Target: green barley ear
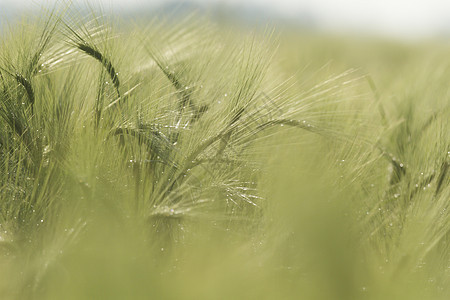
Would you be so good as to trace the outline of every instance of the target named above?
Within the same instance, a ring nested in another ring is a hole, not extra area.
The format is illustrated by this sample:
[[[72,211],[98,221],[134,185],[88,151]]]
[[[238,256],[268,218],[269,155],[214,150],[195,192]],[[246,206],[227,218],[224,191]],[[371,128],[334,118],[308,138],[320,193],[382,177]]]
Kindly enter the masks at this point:
[[[208,105],[197,106],[192,99],[192,95],[194,91],[194,88],[187,85],[182,81],[178,72],[173,70],[169,67],[167,62],[162,58],[155,54],[155,52],[147,49],[147,51],[160,70],[167,78],[173,86],[177,92],[178,101],[178,109],[179,119],[180,121],[184,111],[188,108],[188,110],[192,112],[192,116],[189,122],[190,125],[192,125],[201,118],[204,114],[209,109]]]
[[[435,192],[435,196],[438,196],[446,185],[445,182],[446,181],[448,182],[449,177],[448,175],[449,163],[450,162],[446,161],[442,163],[439,176],[437,180],[436,188]]]
[[[105,69],[109,75],[112,81],[117,93],[118,97],[120,97],[120,93],[119,89],[120,85],[118,74],[118,73],[115,68],[112,64],[110,59],[106,58],[95,46],[91,45],[90,45],[86,42],[82,43],[76,43],[75,46],[84,53],[100,62]]]
[[[34,90],[29,79],[28,79],[20,73],[16,73],[14,74],[6,70],[0,67],[0,71],[3,69],[3,71],[11,77],[13,77],[16,82],[23,88],[26,94],[28,99],[29,105],[31,108],[32,113],[33,113],[33,109],[35,102],[35,95]],[[6,96],[8,93],[8,89],[7,84],[1,73],[0,73],[3,85],[3,92]]]
[[[116,67],[113,65],[111,57],[107,54],[105,50],[101,50],[98,44],[105,44],[110,39],[109,30],[103,22],[103,17],[97,17],[92,8],[91,9],[91,20],[84,22],[86,23],[80,22],[77,18],[87,19],[81,16],[77,13],[74,13],[68,21],[63,21],[64,26],[63,31],[64,36],[68,39],[68,43],[82,53],[94,59],[101,64],[109,76],[119,98],[121,94],[119,89],[120,85],[119,74]]]
[[[35,94],[33,90],[33,88],[29,80],[27,79],[22,75],[18,73],[15,76],[16,81],[22,85],[25,90],[29,100],[32,112],[33,112],[33,108],[35,101]]]

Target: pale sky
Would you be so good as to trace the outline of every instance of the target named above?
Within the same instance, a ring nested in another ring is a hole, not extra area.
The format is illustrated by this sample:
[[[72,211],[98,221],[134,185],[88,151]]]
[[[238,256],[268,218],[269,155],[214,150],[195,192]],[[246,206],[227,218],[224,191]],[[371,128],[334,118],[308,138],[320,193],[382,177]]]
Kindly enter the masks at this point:
[[[240,5],[244,2],[246,6],[256,5],[294,19],[300,15],[309,16],[315,21],[315,25],[323,29],[333,31],[345,31],[368,32],[391,36],[431,36],[446,33],[450,36],[450,0],[296,0],[191,0],[194,2],[211,4],[218,3],[234,5]],[[118,11],[129,8],[133,8],[148,4],[156,5],[166,2],[163,0],[93,0],[101,3],[107,7],[111,6]],[[11,3],[22,6],[37,6],[46,2],[52,2],[56,0],[0,0],[0,6]],[[86,0],[73,0],[73,2],[83,2]]]

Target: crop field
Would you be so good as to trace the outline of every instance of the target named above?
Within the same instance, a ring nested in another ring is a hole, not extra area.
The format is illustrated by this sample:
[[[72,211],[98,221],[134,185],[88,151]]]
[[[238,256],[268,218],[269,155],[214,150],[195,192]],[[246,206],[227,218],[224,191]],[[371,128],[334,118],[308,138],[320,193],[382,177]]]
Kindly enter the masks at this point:
[[[251,29],[218,23],[195,14],[179,20],[164,17],[136,22],[63,8],[3,25],[0,37],[0,299],[409,299],[447,299],[450,292],[450,45],[435,41],[420,44],[331,36],[292,29]]]

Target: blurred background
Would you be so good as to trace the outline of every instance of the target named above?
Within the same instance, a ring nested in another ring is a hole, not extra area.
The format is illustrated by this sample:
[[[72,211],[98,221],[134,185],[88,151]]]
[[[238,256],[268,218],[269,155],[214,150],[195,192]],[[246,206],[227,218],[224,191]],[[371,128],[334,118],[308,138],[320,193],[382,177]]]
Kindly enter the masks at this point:
[[[232,0],[192,0],[180,1],[150,0],[97,0],[88,2],[102,6],[104,11],[127,15],[152,15],[163,11],[170,12],[184,13],[194,11],[207,13],[218,19],[226,17],[240,20],[247,23],[265,24],[269,22],[281,25],[294,25],[301,28],[316,31],[336,33],[350,33],[360,35],[372,35],[405,40],[419,40],[436,38],[449,40],[450,34],[450,1],[444,0],[306,0],[250,0],[246,1]],[[42,6],[59,2],[55,0],[0,0],[0,15],[2,20],[10,19],[24,10],[35,10]],[[86,3],[86,0],[72,0],[75,5]]]

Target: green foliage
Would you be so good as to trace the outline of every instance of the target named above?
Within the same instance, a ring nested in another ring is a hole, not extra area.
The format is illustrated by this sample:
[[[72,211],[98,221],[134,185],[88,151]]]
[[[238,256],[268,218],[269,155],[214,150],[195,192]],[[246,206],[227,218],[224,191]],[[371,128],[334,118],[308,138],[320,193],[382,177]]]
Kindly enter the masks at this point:
[[[1,38],[0,58],[0,299],[133,299],[150,298],[235,299],[443,299],[450,292],[449,125],[448,48],[432,45],[418,49],[384,44],[303,37],[287,32],[278,36],[277,44],[272,32],[229,32],[195,16],[178,22],[155,20],[148,24],[113,28],[120,23],[95,16],[85,17],[67,9],[28,23],[20,23]],[[375,62],[368,60],[374,52],[381,57]],[[427,49],[443,50],[429,54]]]

